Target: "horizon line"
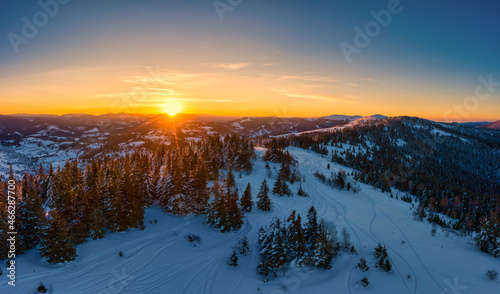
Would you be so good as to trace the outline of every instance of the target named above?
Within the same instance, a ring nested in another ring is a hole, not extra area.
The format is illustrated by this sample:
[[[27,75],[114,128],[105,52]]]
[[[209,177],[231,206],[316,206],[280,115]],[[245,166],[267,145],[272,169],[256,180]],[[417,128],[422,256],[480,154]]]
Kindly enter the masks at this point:
[[[50,116],[55,117],[83,115],[97,117],[111,115],[128,115],[151,116],[162,116],[160,115],[171,116],[166,113],[143,113],[111,112],[99,114],[93,114],[82,112],[69,112],[62,114],[38,113],[18,113],[6,114],[0,113],[0,116]],[[289,118],[322,118],[330,116],[344,116],[351,117],[356,116],[363,117],[367,117],[380,115],[385,116],[381,114],[361,115],[357,114],[353,115],[347,114],[335,114],[320,116],[284,116],[268,115],[269,116],[262,115],[234,115],[218,114],[196,113],[179,113],[174,116],[185,115],[191,115],[226,118],[243,118],[247,117],[264,118],[268,117]],[[402,114],[404,115],[388,116],[385,117],[415,117],[436,122],[455,123],[492,123],[500,120],[500,118],[492,120],[486,119],[459,119],[455,118],[445,119],[440,119],[416,116],[417,115],[412,115]]]

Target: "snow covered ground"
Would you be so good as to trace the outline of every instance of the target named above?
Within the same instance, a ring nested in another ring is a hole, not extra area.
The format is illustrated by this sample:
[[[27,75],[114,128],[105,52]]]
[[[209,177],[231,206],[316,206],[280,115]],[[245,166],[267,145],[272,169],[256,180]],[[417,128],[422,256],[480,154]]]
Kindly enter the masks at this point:
[[[311,197],[285,197],[271,196],[273,207],[272,212],[262,212],[255,209],[246,216],[244,225],[239,231],[223,234],[204,224],[204,216],[190,217],[176,217],[168,215],[156,207],[146,210],[146,229],[108,234],[104,240],[89,241],[77,247],[79,256],[75,261],[60,265],[50,265],[41,260],[36,251],[32,250],[16,259],[17,279],[15,288],[7,285],[6,269],[1,277],[0,293],[33,293],[41,281],[49,288],[49,293],[91,293],[95,294],[114,293],[210,293],[218,294],[231,293],[343,293],[426,294],[431,293],[478,294],[500,294],[500,281],[489,281],[484,274],[489,269],[500,271],[500,260],[478,251],[469,237],[460,237],[452,233],[448,235],[438,229],[437,234],[432,237],[430,224],[413,220],[410,209],[411,204],[390,197],[364,184],[360,184],[362,191],[358,193],[334,190],[318,181],[312,174],[316,170],[326,174],[337,171],[341,168],[349,173],[350,169],[331,163],[331,169],[327,170],[328,159],[314,153],[295,148],[289,148],[292,155],[299,161],[300,169],[306,180],[302,187]],[[319,216],[336,223],[338,230],[346,227],[351,234],[351,239],[359,255],[343,252],[334,260],[333,269],[325,271],[317,270],[313,272],[302,269],[291,269],[286,275],[266,283],[255,272],[258,259],[257,248],[257,233],[260,226],[267,225],[274,217],[285,218],[294,208],[304,218],[311,205],[315,205]],[[262,181],[266,176],[265,163],[259,159],[250,175],[235,176],[241,194],[250,181],[254,198]],[[374,267],[373,249],[379,242],[386,245],[393,268],[392,273],[387,274]],[[239,266],[235,268],[226,265],[226,259],[232,252],[232,247],[245,236],[250,239],[252,250],[248,256],[239,256]],[[194,233],[201,237],[202,243],[198,246],[193,246],[185,240],[184,235]],[[366,257],[370,269],[366,274],[355,267],[361,257]],[[368,288],[359,287],[358,282],[365,274],[371,283]],[[273,176],[277,176],[277,165],[271,165]],[[296,193],[299,184],[293,184],[290,189]],[[258,158],[263,155],[263,149],[257,149]],[[274,180],[268,180],[270,186],[274,185]],[[124,257],[118,256],[121,250]]]

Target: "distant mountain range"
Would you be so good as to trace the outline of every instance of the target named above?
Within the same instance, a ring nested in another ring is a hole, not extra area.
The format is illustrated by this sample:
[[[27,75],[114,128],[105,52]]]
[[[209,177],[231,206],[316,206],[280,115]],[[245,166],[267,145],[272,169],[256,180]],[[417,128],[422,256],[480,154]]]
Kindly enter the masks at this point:
[[[90,158],[94,155],[130,151],[137,147],[159,142],[167,144],[198,140],[206,134],[237,134],[255,138],[259,137],[307,134],[335,131],[339,129],[383,123],[391,118],[382,115],[362,116],[333,115],[322,117],[303,118],[297,117],[244,117],[240,118],[203,115],[181,114],[171,117],[167,115],[121,114],[92,115],[84,114],[69,114],[60,116],[20,114],[22,115],[0,115],[0,177],[12,164],[20,170],[33,170],[41,162],[46,163],[51,162],[55,166],[64,164],[65,160],[73,158]],[[478,124],[481,129],[472,124],[445,124],[422,119],[443,132],[451,132],[463,134],[465,140],[470,135],[489,142],[493,138],[500,137],[499,122],[494,123]]]
[[[343,121],[344,120],[351,121],[356,120],[363,117],[364,116],[356,115],[352,116],[342,115],[334,114],[336,115],[333,115],[322,117],[326,119],[337,120]],[[386,118],[386,116],[378,114],[374,114],[376,115],[369,116],[378,119]]]

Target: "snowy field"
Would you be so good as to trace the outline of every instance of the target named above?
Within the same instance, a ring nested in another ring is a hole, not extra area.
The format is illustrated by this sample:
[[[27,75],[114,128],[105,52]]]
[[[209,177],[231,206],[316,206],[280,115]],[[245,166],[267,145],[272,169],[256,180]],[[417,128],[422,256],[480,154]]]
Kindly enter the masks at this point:
[[[156,206],[147,210],[145,218],[146,229],[107,234],[104,240],[89,241],[79,246],[77,260],[61,265],[50,265],[41,260],[38,253],[32,250],[16,258],[17,272],[16,288],[8,286],[5,267],[1,278],[0,293],[33,293],[40,282],[44,283],[51,293],[91,293],[95,294],[114,293],[212,293],[216,294],[235,293],[305,293],[339,293],[428,294],[432,293],[475,294],[500,294],[500,281],[489,281],[484,274],[489,269],[495,269],[500,272],[500,260],[478,251],[470,237],[459,237],[453,233],[447,234],[440,229],[432,237],[430,223],[414,221],[408,203],[397,200],[366,185],[360,183],[361,192],[355,193],[335,190],[319,182],[312,174],[316,169],[328,175],[330,171],[350,170],[335,164],[317,154],[296,148],[289,148],[292,155],[299,161],[300,169],[306,180],[302,187],[311,197],[285,197],[271,196],[273,207],[272,212],[262,212],[256,209],[246,215],[245,222],[240,231],[222,234],[204,223],[205,216],[189,217],[176,217],[168,215]],[[339,232],[345,226],[351,234],[351,239],[359,255],[343,252],[335,259],[331,270],[311,272],[303,269],[291,269],[286,274],[266,283],[254,272],[259,258],[257,251],[257,233],[260,226],[268,225],[274,217],[285,218],[294,208],[304,219],[311,204],[317,208],[318,216],[334,222]],[[241,194],[250,181],[255,202],[259,186],[266,175],[265,163],[259,159],[250,175],[235,176]],[[376,268],[372,252],[378,242],[386,245],[394,270],[388,274]],[[234,268],[227,265],[226,260],[232,252],[232,247],[245,236],[250,240],[252,249],[249,255],[240,257],[238,266]],[[185,240],[184,235],[194,233],[201,237],[202,243],[198,246],[193,246]],[[366,257],[370,269],[366,274],[355,267],[361,257]],[[371,283],[368,288],[359,287],[359,281],[365,274]],[[297,183],[289,187],[296,194],[298,187]],[[272,164],[273,176],[277,176],[277,166]],[[265,153],[262,149],[257,149],[258,159]],[[270,188],[274,183],[274,178],[269,181]],[[328,162],[332,165],[329,171],[326,167]],[[124,257],[118,256],[121,250]]]

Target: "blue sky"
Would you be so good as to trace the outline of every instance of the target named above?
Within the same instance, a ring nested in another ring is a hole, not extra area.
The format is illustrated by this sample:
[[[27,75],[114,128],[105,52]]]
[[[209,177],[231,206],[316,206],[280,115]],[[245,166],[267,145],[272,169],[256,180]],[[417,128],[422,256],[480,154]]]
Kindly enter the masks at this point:
[[[500,2],[489,0],[474,3],[470,1],[435,1],[401,0],[398,6],[402,11],[391,16],[391,21],[359,52],[351,55],[351,63],[347,62],[340,48],[341,42],[354,45],[355,27],[361,28],[374,19],[370,12],[385,10],[391,1],[301,1],[297,0],[259,1],[244,0],[224,13],[221,21],[212,1],[189,0],[177,1],[92,1],[71,0],[60,8],[27,44],[20,44],[16,54],[8,35],[13,33],[22,37],[23,16],[30,20],[43,8],[35,1],[0,1],[1,32],[0,45],[0,88],[4,93],[0,100],[7,108],[2,109],[2,113],[31,112],[30,105],[43,98],[52,106],[42,111],[52,113],[75,112],[105,113],[110,111],[108,98],[131,91],[130,77],[149,76],[147,68],[160,68],[158,78],[172,79],[172,73],[177,74],[175,86],[162,81],[164,93],[176,93],[159,97],[153,94],[129,107],[128,111],[151,112],[162,99],[182,99],[188,112],[208,111],[215,114],[280,115],[314,116],[334,113],[359,114],[383,113],[389,115],[413,115],[438,119],[474,92],[479,83],[477,77],[492,75],[494,81],[500,81]],[[471,111],[449,114],[455,120],[494,119],[500,108],[500,87]],[[225,6],[239,1],[220,0]],[[77,105],[67,102],[75,99],[82,102]]]

